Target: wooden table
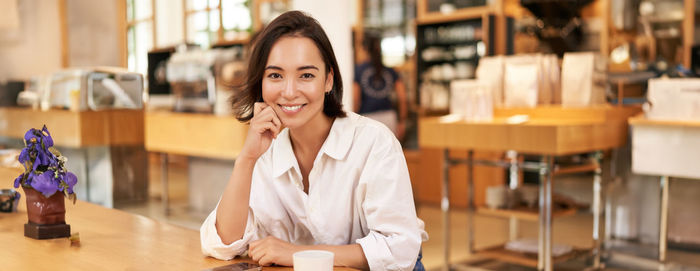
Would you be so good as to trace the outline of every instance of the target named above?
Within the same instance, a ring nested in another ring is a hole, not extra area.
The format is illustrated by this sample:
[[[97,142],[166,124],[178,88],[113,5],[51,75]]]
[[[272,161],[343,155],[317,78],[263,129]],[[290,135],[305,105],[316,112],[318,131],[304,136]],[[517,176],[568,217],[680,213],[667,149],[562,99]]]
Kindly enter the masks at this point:
[[[670,177],[676,177],[681,178],[700,179],[700,168],[697,164],[700,159],[700,121],[652,120],[646,118],[641,114],[629,119],[629,123],[632,127],[632,171],[637,174],[660,176],[661,199],[660,206],[658,260],[663,264],[666,260]]]
[[[223,261],[203,256],[201,252],[199,233],[196,231],[156,221],[149,218],[103,207],[80,200],[74,205],[66,201],[66,222],[70,224],[72,233],[80,233],[80,247],[71,247],[68,238],[45,240],[36,240],[23,236],[23,224],[27,222],[26,208],[23,194],[18,213],[0,213],[0,239],[5,246],[0,251],[3,270],[199,270],[227,265],[235,262],[252,261],[248,259],[235,259],[231,261]],[[293,270],[289,267],[267,267],[262,270]],[[350,268],[335,268],[335,270],[355,270]]]
[[[537,216],[540,225],[539,232],[539,251],[537,260],[511,254],[502,249],[489,249],[486,254],[506,261],[533,266],[541,270],[552,270],[553,261],[564,260],[568,257],[553,259],[551,253],[552,246],[551,229],[552,218],[551,183],[554,168],[553,157],[580,153],[597,152],[593,158],[595,175],[593,187],[594,193],[594,227],[593,231],[594,251],[596,256],[594,265],[598,266],[600,258],[600,209],[602,180],[600,165],[601,151],[615,148],[625,144],[627,136],[627,118],[641,110],[637,107],[616,107],[606,105],[584,108],[563,108],[559,106],[546,106],[528,109],[495,109],[493,122],[466,122],[450,116],[424,118],[419,121],[419,147],[444,149],[445,162],[442,186],[442,201],[445,260],[445,269],[449,268],[449,209],[448,172],[451,165],[458,163],[467,163],[470,174],[468,175],[470,216],[469,221],[469,250],[473,250],[473,238],[471,214],[476,211],[473,202],[473,182],[471,174],[474,164],[480,164],[520,168],[538,171],[540,175],[540,204]],[[478,161],[473,158],[473,150],[504,151],[542,155],[544,159],[539,163]],[[469,157],[465,160],[450,159],[447,149],[469,149]],[[524,123],[512,124],[507,121],[508,117],[521,114],[528,115],[530,119]],[[497,212],[502,217],[514,217],[511,211]],[[482,210],[482,214],[494,214],[493,210]]]
[[[220,116],[209,114],[181,113],[165,111],[147,111],[145,115],[145,147],[147,151],[161,153],[161,179],[163,195],[163,206],[165,214],[169,214],[168,189],[168,163],[167,154],[172,154],[230,160],[235,160],[242,148],[248,129],[248,125],[240,122],[232,116]]]

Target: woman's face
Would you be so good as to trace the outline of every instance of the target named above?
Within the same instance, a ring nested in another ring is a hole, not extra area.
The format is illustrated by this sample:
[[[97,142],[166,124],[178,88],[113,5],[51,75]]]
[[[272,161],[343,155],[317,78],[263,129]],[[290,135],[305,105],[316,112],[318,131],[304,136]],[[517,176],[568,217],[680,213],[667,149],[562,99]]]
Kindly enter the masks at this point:
[[[326,92],[330,91],[333,85],[332,72],[326,74],[326,68],[320,52],[313,41],[305,37],[283,37],[276,42],[271,49],[265,68],[262,84],[262,92],[263,100],[271,107],[286,127],[293,129],[322,122],[325,116],[322,111]]]

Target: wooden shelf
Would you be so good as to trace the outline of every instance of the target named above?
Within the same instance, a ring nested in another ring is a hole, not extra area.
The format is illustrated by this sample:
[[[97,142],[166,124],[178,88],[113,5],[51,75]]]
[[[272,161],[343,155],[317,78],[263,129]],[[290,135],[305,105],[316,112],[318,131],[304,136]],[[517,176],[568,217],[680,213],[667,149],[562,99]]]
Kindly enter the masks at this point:
[[[477,214],[484,215],[506,218],[515,217],[520,220],[533,221],[539,221],[539,210],[536,208],[531,208],[522,206],[524,207],[517,207],[513,209],[496,209],[485,207],[477,207]],[[578,210],[574,208],[563,209],[553,208],[552,213],[552,218],[564,217],[574,215]]]
[[[466,20],[475,19],[482,19],[483,16],[493,15],[495,13],[493,7],[486,5],[488,6],[471,7],[469,8],[459,9],[451,13],[427,12],[421,16],[417,17],[417,22],[419,25],[426,24],[432,24],[450,22]]]
[[[476,255],[479,256],[509,263],[536,268],[537,266],[537,254],[524,253],[507,250],[504,246],[498,246],[477,251]],[[587,249],[578,249],[574,248],[571,252],[557,257],[552,257],[553,264],[564,262],[579,256],[586,254],[589,250]]]

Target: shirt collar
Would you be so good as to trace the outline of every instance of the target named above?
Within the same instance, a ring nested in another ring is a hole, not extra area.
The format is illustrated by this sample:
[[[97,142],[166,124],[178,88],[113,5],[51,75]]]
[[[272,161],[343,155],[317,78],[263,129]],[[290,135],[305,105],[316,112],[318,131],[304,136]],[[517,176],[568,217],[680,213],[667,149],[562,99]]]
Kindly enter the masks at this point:
[[[336,160],[343,160],[348,152],[352,144],[355,131],[355,124],[360,115],[350,112],[347,117],[337,117],[332,124],[329,134],[320,150],[323,153]],[[272,151],[273,171],[274,177],[278,177],[286,172],[291,168],[298,168],[298,164],[292,148],[289,129],[285,128],[280,133],[274,141]]]

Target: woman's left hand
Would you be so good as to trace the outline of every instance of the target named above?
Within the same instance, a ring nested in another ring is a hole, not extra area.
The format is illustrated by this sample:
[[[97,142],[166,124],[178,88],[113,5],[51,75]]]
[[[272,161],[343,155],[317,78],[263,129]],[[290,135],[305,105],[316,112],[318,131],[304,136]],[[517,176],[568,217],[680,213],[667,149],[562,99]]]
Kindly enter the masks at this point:
[[[274,264],[285,266],[293,266],[293,254],[298,251],[302,250],[299,246],[286,242],[271,236],[266,237],[266,238],[249,243],[249,249],[248,256],[262,266],[268,266]]]

